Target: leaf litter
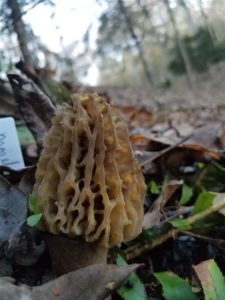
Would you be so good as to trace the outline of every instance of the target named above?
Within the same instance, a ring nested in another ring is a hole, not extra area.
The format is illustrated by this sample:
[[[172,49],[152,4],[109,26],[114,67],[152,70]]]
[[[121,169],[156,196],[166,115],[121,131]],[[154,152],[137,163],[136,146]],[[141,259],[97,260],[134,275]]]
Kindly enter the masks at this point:
[[[37,257],[37,262],[30,266],[18,267],[18,261],[10,275],[17,279],[17,283],[26,283],[24,287],[14,284],[11,279],[0,277],[0,293],[7,290],[4,288],[10,286],[9,291],[17,291],[18,295],[24,290],[32,300],[39,295],[43,299],[56,299],[68,300],[73,299],[103,299],[117,289],[121,284],[126,283],[117,293],[113,292],[112,299],[132,299],[137,291],[135,287],[136,281],[140,284],[143,294],[156,299],[183,299],[185,290],[190,299],[201,299],[204,294],[205,299],[217,291],[224,291],[225,253],[224,249],[225,233],[224,220],[225,164],[224,154],[225,138],[225,106],[182,108],[177,106],[161,110],[152,110],[150,106],[141,107],[126,105],[121,106],[116,102],[129,126],[131,142],[141,163],[146,182],[150,186],[144,203],[145,214],[142,234],[133,241],[116,246],[109,252],[108,261],[115,263],[118,253],[130,263],[144,263],[145,266],[137,270],[137,276],[134,282],[127,280],[128,276],[137,269],[137,265],[126,265],[121,273],[117,266],[105,265],[92,265],[87,268],[81,267],[78,271],[66,272],[62,275],[54,279],[55,275],[50,273],[52,266],[45,261],[50,259],[45,251]],[[43,135],[49,127],[49,120],[45,119],[38,108],[29,101],[31,95],[37,94],[36,100],[42,101],[43,95],[37,91],[33,84],[23,79],[11,76],[11,82],[14,86],[14,94],[20,109],[26,104],[22,114],[40,149]],[[0,192],[5,202],[15,196],[16,204],[22,203],[23,211],[14,210],[10,217],[14,223],[8,228],[4,222],[0,223],[0,233],[5,231],[4,239],[8,239],[11,234],[17,234],[16,227],[27,218],[27,200],[30,189],[25,183],[21,184],[25,189],[19,187],[22,172],[17,174],[10,170],[5,170],[0,174],[5,177],[1,179]],[[26,276],[32,278],[31,274],[35,269],[37,274],[31,284]],[[49,111],[51,116],[55,113],[53,105]],[[70,241],[64,241],[65,247],[69,245]],[[35,241],[34,245],[40,245],[41,241]],[[27,236],[31,237],[33,233],[32,229]],[[218,286],[215,286],[215,279],[218,279]],[[67,289],[68,282],[74,281]],[[21,233],[28,232],[25,227]],[[39,286],[31,289],[31,285]],[[28,90],[23,85],[30,86]]]

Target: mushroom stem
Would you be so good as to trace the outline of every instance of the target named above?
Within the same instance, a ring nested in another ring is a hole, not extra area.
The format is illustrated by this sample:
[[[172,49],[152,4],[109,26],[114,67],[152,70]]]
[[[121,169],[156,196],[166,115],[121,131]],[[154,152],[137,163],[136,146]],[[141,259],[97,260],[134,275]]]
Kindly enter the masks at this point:
[[[107,257],[108,248],[102,246],[97,243],[90,243],[82,241],[71,239],[67,237],[43,232],[42,237],[45,242],[51,258],[53,271],[58,276],[90,265],[102,263],[106,263]]]

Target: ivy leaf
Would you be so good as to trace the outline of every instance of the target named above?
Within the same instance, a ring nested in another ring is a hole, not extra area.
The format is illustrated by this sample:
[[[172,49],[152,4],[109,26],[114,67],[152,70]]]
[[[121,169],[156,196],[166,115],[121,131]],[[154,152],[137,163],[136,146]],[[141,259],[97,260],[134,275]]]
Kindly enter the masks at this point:
[[[40,214],[35,214],[28,217],[27,220],[27,224],[31,227],[33,227],[37,225],[40,220],[42,216],[42,213],[38,213]]]
[[[145,289],[143,284],[139,278],[135,273],[132,273],[129,277],[127,283],[120,288],[117,292],[120,296],[122,299],[127,300],[148,300]],[[116,261],[117,265],[123,266],[128,264],[126,262],[122,257],[123,256],[118,255]]]
[[[191,287],[186,281],[179,277],[175,274],[171,272],[160,272],[158,273],[154,273],[154,275],[161,284],[163,289],[163,294],[166,300],[198,300],[197,296],[193,293]]]

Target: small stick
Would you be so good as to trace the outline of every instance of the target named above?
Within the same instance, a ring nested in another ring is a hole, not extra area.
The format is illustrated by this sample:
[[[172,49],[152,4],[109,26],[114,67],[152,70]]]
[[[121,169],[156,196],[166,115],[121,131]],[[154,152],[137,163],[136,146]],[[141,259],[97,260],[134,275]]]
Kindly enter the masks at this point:
[[[142,167],[146,164],[151,162],[157,159],[171,150],[175,148],[183,143],[189,139],[193,134],[191,134],[185,137],[175,144],[170,146],[163,150],[159,152],[155,155],[149,159],[146,160],[139,165]]]
[[[176,238],[177,235],[183,232],[184,228],[173,228],[158,238],[154,240],[150,240],[146,242],[137,244],[137,247],[131,246],[131,248],[127,248],[124,252],[124,256],[126,260],[130,260],[140,256],[141,255],[156,247],[160,245],[166,241],[171,238]],[[217,212],[220,210],[225,207],[225,199],[224,197],[223,201],[213,205],[213,206],[206,210],[195,215],[191,216],[186,219],[187,223],[187,224],[191,225],[200,220],[203,219],[212,213]]]
[[[218,246],[225,246],[225,240],[220,239],[212,238],[208,236],[204,236],[199,234],[194,233],[188,230],[183,230],[181,233],[191,236],[192,236],[196,238],[201,239],[207,242],[214,244]]]

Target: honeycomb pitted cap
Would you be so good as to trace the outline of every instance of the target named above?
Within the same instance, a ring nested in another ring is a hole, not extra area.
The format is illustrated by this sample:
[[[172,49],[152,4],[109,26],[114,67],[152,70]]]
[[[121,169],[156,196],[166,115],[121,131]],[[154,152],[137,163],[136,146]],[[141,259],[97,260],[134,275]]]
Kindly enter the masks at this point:
[[[109,247],[121,242],[129,240],[137,236],[142,231],[143,211],[143,201],[146,189],[143,176],[140,168],[134,157],[129,139],[127,127],[116,110],[101,97],[95,94],[74,95],[71,105],[67,104],[62,105],[53,119],[51,128],[44,138],[43,149],[37,166],[36,181],[33,192],[37,199],[38,206],[43,215],[40,225],[40,229],[56,234],[64,234],[70,237],[79,237],[88,242],[98,242],[104,246]]]

